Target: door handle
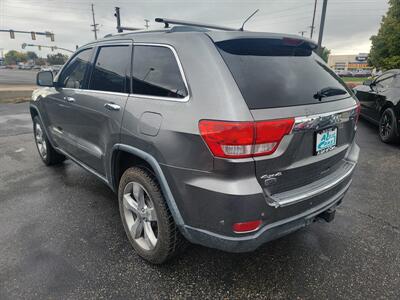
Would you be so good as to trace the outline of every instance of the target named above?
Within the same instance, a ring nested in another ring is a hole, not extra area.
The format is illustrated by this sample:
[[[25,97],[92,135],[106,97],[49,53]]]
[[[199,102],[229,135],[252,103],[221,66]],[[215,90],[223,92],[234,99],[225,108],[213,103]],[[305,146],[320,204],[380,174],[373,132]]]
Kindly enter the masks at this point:
[[[63,100],[67,100],[65,101],[72,103],[76,101],[75,98],[68,96],[63,98],[65,99]]]
[[[120,110],[120,106],[114,103],[107,103],[103,106],[107,109],[113,111],[118,111]]]

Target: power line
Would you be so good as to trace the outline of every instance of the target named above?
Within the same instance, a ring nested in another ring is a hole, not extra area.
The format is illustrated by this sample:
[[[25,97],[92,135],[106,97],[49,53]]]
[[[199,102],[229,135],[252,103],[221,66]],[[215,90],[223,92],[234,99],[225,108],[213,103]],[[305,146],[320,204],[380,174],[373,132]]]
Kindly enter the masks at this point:
[[[98,29],[97,26],[100,25],[96,23],[95,19],[94,6],[92,2],[91,6],[92,14],[93,21],[93,25],[91,25],[93,28],[93,30],[92,30],[94,33],[95,40],[97,40],[97,33]]]

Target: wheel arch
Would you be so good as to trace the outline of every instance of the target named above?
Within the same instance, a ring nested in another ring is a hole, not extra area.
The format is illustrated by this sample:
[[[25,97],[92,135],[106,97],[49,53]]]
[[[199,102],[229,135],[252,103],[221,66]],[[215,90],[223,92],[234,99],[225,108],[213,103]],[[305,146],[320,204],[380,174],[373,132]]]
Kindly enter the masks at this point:
[[[386,109],[389,108],[393,108],[398,118],[398,110],[394,104],[390,101],[386,101],[382,107],[381,107],[379,112],[379,116],[381,116]]]
[[[37,116],[39,116],[40,119],[39,113],[37,108],[31,105],[30,106],[29,108],[32,120]]]
[[[138,165],[144,167],[154,174],[157,179],[163,193],[165,199],[176,224],[181,230],[184,235],[183,228],[184,222],[176,203],[165,176],[157,160],[151,155],[137,148],[123,144],[115,144],[112,148],[110,163],[110,170],[111,184],[114,190],[118,192],[119,179],[125,169],[133,165]],[[126,163],[120,159],[128,159],[127,163]]]
[[[43,130],[44,130],[49,141],[51,145],[56,149],[55,144],[53,140],[51,135],[49,134],[47,126],[45,124],[41,114],[38,108],[34,105],[30,104],[29,107],[30,112],[32,120],[33,121],[36,116],[39,118],[43,125]]]

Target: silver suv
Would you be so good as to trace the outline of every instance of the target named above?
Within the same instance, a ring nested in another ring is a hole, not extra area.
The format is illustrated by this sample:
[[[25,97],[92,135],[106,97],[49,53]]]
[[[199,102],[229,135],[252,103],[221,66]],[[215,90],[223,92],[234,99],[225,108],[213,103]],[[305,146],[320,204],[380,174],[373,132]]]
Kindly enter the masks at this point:
[[[320,218],[331,221],[349,186],[360,150],[354,141],[359,110],[357,99],[341,80],[313,51],[316,46],[312,41],[291,35],[208,29],[199,27],[176,26],[160,30],[114,35],[83,46],[68,61],[54,79],[51,72],[38,72],[37,84],[45,87],[34,91],[30,105],[35,139],[40,156],[46,165],[53,165],[69,158],[105,182],[118,196],[121,218],[129,240],[138,254],[152,263],[163,263],[184,248],[187,241],[231,252],[252,251],[266,242],[294,231]]]

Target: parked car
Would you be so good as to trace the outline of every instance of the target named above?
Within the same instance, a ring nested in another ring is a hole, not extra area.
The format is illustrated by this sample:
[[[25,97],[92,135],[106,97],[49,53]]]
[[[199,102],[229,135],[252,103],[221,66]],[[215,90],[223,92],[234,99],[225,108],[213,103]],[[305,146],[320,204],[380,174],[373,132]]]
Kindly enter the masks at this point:
[[[53,70],[49,67],[51,66],[42,66],[40,70],[41,71],[51,71]]]
[[[62,65],[52,65],[50,66],[43,66],[41,69],[41,71],[49,71],[53,72],[54,76],[55,75],[59,72],[62,67]]]
[[[358,159],[359,149],[354,140],[358,113],[357,100],[348,88],[313,50],[316,46],[313,41],[296,36],[254,32],[199,29],[195,27],[179,26],[162,30],[130,33],[108,37],[83,46],[72,56],[58,75],[53,80],[53,72],[38,72],[37,84],[46,88],[34,91],[30,105],[36,144],[41,158],[46,165],[53,165],[69,158],[105,182],[118,196],[121,219],[130,243],[140,256],[153,263],[162,263],[181,251],[187,241],[231,252],[250,252],[263,244],[310,224],[317,219],[331,221],[352,181],[352,174]]]
[[[337,74],[341,77],[353,77],[353,73],[349,71],[341,70],[343,71],[339,71]]]
[[[386,143],[390,143],[397,142],[399,139],[400,104],[400,69],[394,69],[386,72],[372,80],[367,80],[361,85],[354,88],[356,95],[360,102],[361,106],[361,116],[367,120],[379,126],[379,135],[382,141]]]
[[[372,72],[371,74],[371,71],[367,70],[361,70],[359,71],[353,72],[353,77],[367,77],[371,76]]]
[[[32,64],[26,64],[20,63],[22,64],[18,64],[18,69],[23,70],[30,70],[34,67],[33,66]]]
[[[63,65],[53,65],[51,66],[51,70],[52,70],[54,74],[56,74],[61,70],[62,66]]]

